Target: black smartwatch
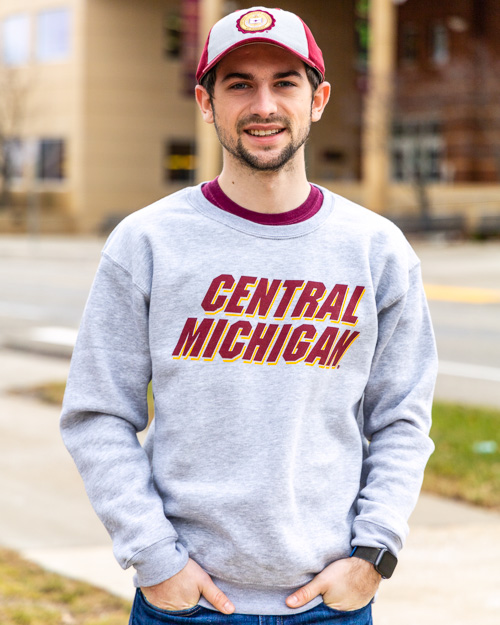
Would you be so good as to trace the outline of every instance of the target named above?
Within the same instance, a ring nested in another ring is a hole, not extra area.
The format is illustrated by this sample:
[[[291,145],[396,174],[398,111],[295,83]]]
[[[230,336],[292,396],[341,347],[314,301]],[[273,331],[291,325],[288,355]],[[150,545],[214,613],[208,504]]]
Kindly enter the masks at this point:
[[[383,548],[364,547],[360,546],[354,548],[351,554],[351,557],[356,557],[367,561],[373,564],[376,571],[385,579],[387,579],[391,577],[396,567],[398,560],[388,549]]]

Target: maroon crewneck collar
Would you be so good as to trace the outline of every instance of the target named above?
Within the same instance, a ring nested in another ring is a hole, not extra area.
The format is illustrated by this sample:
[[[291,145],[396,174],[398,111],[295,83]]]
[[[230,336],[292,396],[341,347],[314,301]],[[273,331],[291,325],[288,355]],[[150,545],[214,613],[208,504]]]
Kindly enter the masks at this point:
[[[247,209],[234,202],[224,193],[219,184],[218,177],[202,186],[202,192],[205,198],[220,209],[255,223],[266,225],[274,225],[278,226],[287,225],[303,222],[312,217],[320,210],[323,202],[323,196],[320,190],[311,184],[311,190],[308,197],[305,202],[295,209],[282,213],[261,213]]]

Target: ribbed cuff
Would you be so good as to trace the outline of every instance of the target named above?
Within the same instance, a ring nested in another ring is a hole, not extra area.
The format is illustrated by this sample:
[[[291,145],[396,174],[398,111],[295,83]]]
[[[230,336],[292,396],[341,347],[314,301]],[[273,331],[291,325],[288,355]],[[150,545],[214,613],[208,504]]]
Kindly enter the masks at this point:
[[[175,538],[169,538],[158,542],[143,550],[136,554],[130,563],[136,570],[136,574],[134,577],[134,583],[136,587],[143,587],[152,586],[168,579],[177,573],[185,567],[188,561],[189,555],[185,547],[177,542]]]
[[[400,537],[391,531],[385,528],[373,523],[365,521],[354,521],[353,526],[353,537],[351,541],[352,547],[359,546],[382,548],[387,548],[393,554],[397,556],[403,545]]]

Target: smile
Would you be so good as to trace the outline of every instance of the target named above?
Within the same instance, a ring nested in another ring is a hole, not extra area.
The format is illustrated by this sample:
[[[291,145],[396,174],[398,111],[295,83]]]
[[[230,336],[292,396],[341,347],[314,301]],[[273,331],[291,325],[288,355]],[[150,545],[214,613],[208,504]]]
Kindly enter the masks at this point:
[[[274,135],[280,133],[284,131],[284,129],[275,129],[271,130],[247,130],[246,132],[252,135],[253,136],[269,136]]]

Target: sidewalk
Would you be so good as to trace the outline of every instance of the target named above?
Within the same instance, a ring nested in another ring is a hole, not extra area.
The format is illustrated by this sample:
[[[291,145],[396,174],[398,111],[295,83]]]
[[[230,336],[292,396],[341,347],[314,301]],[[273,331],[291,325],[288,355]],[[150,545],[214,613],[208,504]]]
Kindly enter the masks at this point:
[[[7,394],[6,390],[22,381],[27,384],[66,379],[69,360],[10,350],[0,350],[0,542],[48,569],[93,583],[127,599],[133,597],[132,571],[122,571],[112,556],[110,540],[90,507],[79,476],[60,439],[58,427],[59,410],[27,398]],[[497,624],[500,607],[500,515],[428,495],[422,495],[410,522],[411,531],[394,578],[383,583],[374,610],[376,625],[444,625]]]

